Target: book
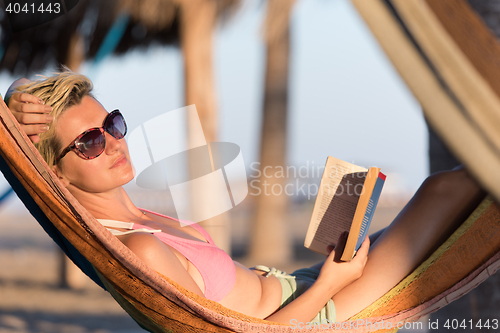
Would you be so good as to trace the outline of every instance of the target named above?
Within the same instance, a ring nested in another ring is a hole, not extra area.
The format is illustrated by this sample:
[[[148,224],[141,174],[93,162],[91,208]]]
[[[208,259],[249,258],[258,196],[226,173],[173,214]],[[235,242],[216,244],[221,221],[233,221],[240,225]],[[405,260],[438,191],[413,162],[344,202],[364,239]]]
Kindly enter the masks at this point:
[[[323,173],[304,244],[306,248],[321,254],[328,255],[327,246],[336,244],[342,232],[348,231],[349,233],[341,259],[343,261],[350,261],[365,239],[386,178],[384,174],[380,172],[380,168],[372,167],[368,169],[329,156]]]

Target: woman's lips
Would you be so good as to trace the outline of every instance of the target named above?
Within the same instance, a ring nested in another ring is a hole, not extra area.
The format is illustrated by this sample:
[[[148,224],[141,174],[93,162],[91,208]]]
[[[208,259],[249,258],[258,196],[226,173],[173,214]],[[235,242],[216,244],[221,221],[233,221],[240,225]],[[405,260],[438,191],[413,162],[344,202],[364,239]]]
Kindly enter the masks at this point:
[[[127,159],[126,159],[125,155],[123,155],[117,159],[113,164],[111,167],[112,168],[120,167],[121,166],[127,163]]]

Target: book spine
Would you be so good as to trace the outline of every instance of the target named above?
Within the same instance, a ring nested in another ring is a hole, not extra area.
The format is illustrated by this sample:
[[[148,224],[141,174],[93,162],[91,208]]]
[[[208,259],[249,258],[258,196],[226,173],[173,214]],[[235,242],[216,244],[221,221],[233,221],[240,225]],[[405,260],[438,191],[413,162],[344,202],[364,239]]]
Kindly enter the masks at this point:
[[[357,251],[360,247],[366,236],[378,202],[386,177],[383,173],[379,172],[379,174],[371,195],[362,223],[359,234],[355,249]]]

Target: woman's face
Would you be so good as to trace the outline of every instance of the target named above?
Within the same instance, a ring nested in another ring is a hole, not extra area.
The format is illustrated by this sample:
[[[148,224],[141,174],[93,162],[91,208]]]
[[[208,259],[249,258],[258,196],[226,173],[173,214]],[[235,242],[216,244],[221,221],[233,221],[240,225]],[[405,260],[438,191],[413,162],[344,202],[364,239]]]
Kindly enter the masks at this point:
[[[106,146],[102,154],[96,158],[88,160],[79,157],[73,150],[66,154],[55,167],[55,172],[63,182],[70,192],[77,191],[82,191],[90,193],[101,193],[109,191],[126,184],[134,178],[134,173],[125,139],[118,140],[105,131]],[[80,134],[88,129],[101,126],[108,113],[101,104],[91,97],[85,96],[79,105],[73,106],[64,111],[57,121],[55,132],[61,143],[62,150],[72,143]]]

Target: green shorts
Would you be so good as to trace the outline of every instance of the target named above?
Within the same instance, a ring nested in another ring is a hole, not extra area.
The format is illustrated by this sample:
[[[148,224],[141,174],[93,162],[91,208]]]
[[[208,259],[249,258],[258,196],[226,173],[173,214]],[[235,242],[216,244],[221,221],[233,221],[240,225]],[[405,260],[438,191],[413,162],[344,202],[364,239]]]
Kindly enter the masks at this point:
[[[277,277],[281,283],[282,291],[282,295],[280,309],[287,305],[303,293],[315,282],[319,275],[320,271],[316,269],[306,268],[299,269],[290,274],[285,273],[274,268],[270,268],[262,265],[259,265],[254,268],[262,271],[267,272],[266,277],[272,275]],[[320,311],[310,322],[320,324],[334,323],[336,319],[336,314],[334,302],[330,299],[324,307]]]

